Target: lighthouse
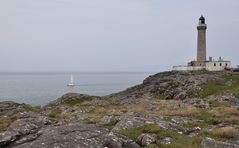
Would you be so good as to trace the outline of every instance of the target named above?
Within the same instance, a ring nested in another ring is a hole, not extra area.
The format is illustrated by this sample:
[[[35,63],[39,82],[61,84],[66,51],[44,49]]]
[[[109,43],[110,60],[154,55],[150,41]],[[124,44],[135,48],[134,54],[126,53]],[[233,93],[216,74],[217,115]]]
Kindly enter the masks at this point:
[[[216,71],[220,71],[229,70],[231,67],[231,61],[221,59],[223,58],[219,56],[218,60],[216,60],[211,57],[207,60],[206,47],[206,36],[207,24],[205,23],[205,19],[202,15],[199,19],[199,24],[198,22],[197,29],[198,33],[197,34],[197,47],[196,60],[190,61],[187,65],[183,65],[173,66],[173,70],[176,71],[190,71],[199,70]]]
[[[207,25],[205,23],[205,19],[202,15],[199,19],[199,23],[197,27],[198,32],[197,43],[197,61],[198,63],[202,63],[206,61],[206,33]]]

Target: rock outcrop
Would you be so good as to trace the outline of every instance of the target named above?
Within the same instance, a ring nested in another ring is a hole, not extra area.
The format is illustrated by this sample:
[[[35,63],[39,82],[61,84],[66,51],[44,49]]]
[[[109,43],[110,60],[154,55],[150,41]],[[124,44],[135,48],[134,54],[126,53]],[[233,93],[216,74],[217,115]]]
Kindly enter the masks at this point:
[[[130,88],[121,92],[107,96],[100,97],[74,93],[68,93],[54,101],[43,107],[35,107],[25,104],[20,104],[12,102],[0,102],[0,148],[40,148],[45,147],[70,148],[136,148],[145,146],[154,147],[169,147],[189,148],[193,147],[212,148],[216,147],[231,148],[237,148],[239,144],[239,91],[239,75],[228,72],[214,72],[199,71],[195,72],[167,72],[156,74],[145,79],[142,84]]]

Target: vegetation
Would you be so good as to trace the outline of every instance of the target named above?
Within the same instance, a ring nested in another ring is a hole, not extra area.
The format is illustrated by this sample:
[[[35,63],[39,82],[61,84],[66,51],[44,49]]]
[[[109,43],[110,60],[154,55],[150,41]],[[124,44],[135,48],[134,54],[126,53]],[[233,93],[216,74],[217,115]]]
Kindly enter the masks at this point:
[[[84,120],[83,123],[88,124],[96,124],[98,122],[96,120],[92,119],[88,120]]]
[[[209,124],[215,125],[221,123],[235,124],[239,124],[239,120],[238,115],[239,117],[239,111],[234,107],[215,107],[209,110],[200,110],[199,114],[197,114],[193,117],[202,120],[206,123]]]
[[[165,99],[165,96],[161,95],[158,95],[154,97],[156,100],[161,100]]]
[[[103,124],[105,125],[100,125],[100,127],[101,127],[111,130],[114,128],[115,124]]]
[[[190,147],[198,148],[200,144],[201,138],[202,137],[191,137],[167,130],[163,130],[157,125],[152,124],[148,124],[140,127],[120,131],[120,134],[124,135],[132,139],[133,140],[137,140],[137,138],[140,134],[145,133],[156,134],[157,136],[157,138],[156,143],[153,144],[148,147],[153,147],[172,148],[192,148]],[[171,144],[167,145],[162,143],[162,141],[165,137],[169,137],[173,138],[173,140]]]
[[[92,100],[92,99],[96,97],[94,96],[86,96],[84,97],[83,97],[79,99],[68,99],[63,102],[66,104],[72,106],[82,104],[83,102]],[[98,96],[97,98],[99,98]]]
[[[42,110],[43,109],[39,106],[33,107],[30,105],[23,105],[22,107],[27,111],[37,112],[41,112]]]
[[[210,124],[217,125],[215,124],[221,123],[221,120],[217,118],[212,114],[205,110],[204,110],[200,112],[200,115],[199,113],[196,117],[195,115],[196,118],[204,121],[205,123]]]
[[[10,124],[17,119],[14,117],[0,117],[0,132],[1,132],[5,131]]]
[[[183,109],[168,109],[162,110],[158,112],[157,113],[157,114],[167,116],[175,116],[188,117],[192,117],[198,114],[199,114],[199,110],[196,108],[187,108]]]
[[[201,97],[206,97],[212,95],[223,93],[232,93],[239,92],[239,75],[232,75],[228,76],[224,76],[226,77],[220,80],[217,80],[209,82],[206,84],[202,85],[202,88],[200,92],[199,92]]]
[[[229,107],[232,105],[227,101],[213,101],[209,102],[211,107]]]
[[[49,116],[54,118],[55,117],[59,117],[62,112],[59,107],[53,107],[51,110],[50,114],[49,115]]]
[[[237,136],[238,132],[238,130],[232,127],[223,127],[221,128],[217,128],[212,131],[212,135],[218,138],[232,139],[233,138]]]

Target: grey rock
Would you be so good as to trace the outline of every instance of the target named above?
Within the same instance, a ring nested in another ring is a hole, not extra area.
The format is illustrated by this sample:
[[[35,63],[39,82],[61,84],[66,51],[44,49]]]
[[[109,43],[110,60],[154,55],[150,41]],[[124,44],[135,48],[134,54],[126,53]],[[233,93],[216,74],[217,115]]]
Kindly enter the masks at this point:
[[[4,146],[8,145],[16,140],[17,140],[17,138],[21,135],[17,132],[13,131],[7,131],[0,133],[0,147],[4,147]]]
[[[239,145],[238,145],[231,143],[224,142],[220,141],[216,141],[216,140],[209,138],[204,139],[201,143],[201,148],[239,148]]]
[[[17,148],[34,148],[49,147],[70,148],[68,147],[75,148],[94,148],[111,147],[122,148],[124,144],[129,143],[134,143],[133,141],[128,139],[124,137],[117,136],[113,133],[109,133],[108,130],[97,127],[94,125],[89,125],[77,123],[71,123],[71,124],[59,126],[49,127],[42,129],[41,133],[42,133],[38,138],[33,141],[28,142],[18,145],[14,146]]]
[[[156,139],[157,135],[153,134],[146,134],[144,133],[140,135],[137,139],[137,143],[141,145],[142,146],[147,146],[151,144],[156,142]]]
[[[171,137],[165,137],[164,139],[163,137],[162,143],[167,144],[171,144],[173,140]]]
[[[118,121],[119,123],[120,118],[119,120],[119,116],[105,116],[100,120],[100,124],[103,125],[108,125],[106,124],[111,125],[115,125]]]

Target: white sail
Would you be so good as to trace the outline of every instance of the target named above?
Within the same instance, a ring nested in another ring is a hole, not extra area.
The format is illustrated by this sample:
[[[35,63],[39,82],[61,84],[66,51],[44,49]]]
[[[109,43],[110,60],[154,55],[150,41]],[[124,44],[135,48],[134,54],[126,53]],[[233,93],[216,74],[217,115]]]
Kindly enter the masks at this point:
[[[73,84],[74,84],[74,79],[72,74],[71,76],[70,83]]]
[[[73,75],[71,75],[70,79],[70,83],[66,86],[75,86],[74,81]]]

